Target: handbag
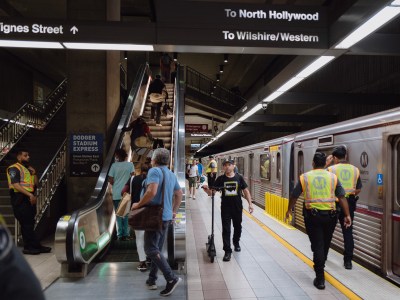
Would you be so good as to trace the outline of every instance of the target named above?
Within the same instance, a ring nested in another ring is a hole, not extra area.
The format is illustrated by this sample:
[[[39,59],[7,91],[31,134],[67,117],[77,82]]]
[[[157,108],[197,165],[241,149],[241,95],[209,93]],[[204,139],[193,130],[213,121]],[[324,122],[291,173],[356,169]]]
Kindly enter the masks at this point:
[[[131,194],[129,193],[125,193],[120,201],[116,211],[116,216],[120,217],[124,217],[128,215],[130,210],[131,205]],[[132,183],[134,176],[132,176],[130,180],[129,186],[129,190],[131,189]]]
[[[148,96],[150,97],[150,102],[153,103],[160,103],[164,101],[164,97],[166,97],[162,94],[160,93],[152,93]]]
[[[144,136],[139,136],[141,137],[137,137],[134,141],[134,146],[136,146],[136,148],[152,148],[153,143],[152,142],[148,137]]]
[[[160,205],[155,205],[145,206],[135,210],[130,211],[129,215],[128,222],[130,226],[133,230],[158,231],[162,230],[163,224],[162,217],[164,205],[165,181],[165,176],[164,171],[160,168],[163,174],[162,189],[162,200]]]

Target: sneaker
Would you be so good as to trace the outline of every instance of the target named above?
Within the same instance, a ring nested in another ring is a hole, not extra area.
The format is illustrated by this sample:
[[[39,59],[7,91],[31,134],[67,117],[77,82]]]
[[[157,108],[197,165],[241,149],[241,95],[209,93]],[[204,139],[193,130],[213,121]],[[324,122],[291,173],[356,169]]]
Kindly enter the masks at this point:
[[[344,264],[345,269],[351,270],[352,268],[352,262],[350,261],[345,261]]]
[[[147,265],[151,265],[151,259],[148,257],[146,257],[146,262],[145,260],[146,264]]]
[[[162,127],[164,125],[160,124],[156,124],[157,127]]]
[[[319,279],[315,278],[313,282],[313,284],[316,288],[321,290],[325,289],[324,279],[323,281],[323,279]]]
[[[51,247],[42,246],[41,245],[39,249],[40,253],[50,253],[52,249]]]
[[[23,249],[23,253],[25,254],[32,255],[37,255],[41,253],[40,249],[30,248],[26,248],[28,249]]]
[[[168,282],[165,289],[164,290],[160,292],[160,296],[168,296],[172,294],[175,289],[182,280],[182,279],[178,277],[179,278],[177,278],[171,282]]]
[[[146,282],[147,288],[150,290],[156,290],[157,288],[157,286],[155,282],[150,280],[151,279],[147,279]]]
[[[225,252],[225,254],[223,258],[223,261],[230,261],[231,259],[231,253],[229,252]]]
[[[193,195],[193,199],[196,199],[195,195],[194,197]]]
[[[235,244],[234,245],[234,249],[236,252],[240,252],[241,251],[241,247],[240,247],[239,243]]]
[[[147,271],[147,265],[145,261],[142,262],[141,261],[137,268],[139,271],[143,272]]]

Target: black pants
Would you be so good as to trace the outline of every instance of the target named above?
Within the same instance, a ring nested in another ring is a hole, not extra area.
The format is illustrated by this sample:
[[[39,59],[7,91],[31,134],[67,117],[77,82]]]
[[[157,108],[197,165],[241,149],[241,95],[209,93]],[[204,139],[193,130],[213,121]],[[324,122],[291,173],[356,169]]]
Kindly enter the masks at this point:
[[[208,185],[210,187],[214,187],[214,183],[216,179],[216,173],[207,173]]]
[[[40,243],[35,234],[34,229],[34,220],[36,212],[36,206],[31,205],[28,197],[20,193],[10,190],[11,202],[15,218],[19,221],[21,227],[21,231],[24,243],[24,249],[37,249],[40,247]]]
[[[353,227],[354,213],[356,209],[356,201],[354,196],[349,196],[351,197],[347,198],[348,202],[349,210],[352,223],[353,224],[349,227],[347,229],[344,225],[344,213],[341,211],[339,215],[339,221],[341,226],[344,242],[344,262],[351,261],[353,257],[354,244],[353,233]]]
[[[155,117],[156,123],[156,124],[160,124],[161,112],[161,107],[163,103],[161,102],[159,103],[152,103],[151,108],[151,119],[154,119]]]
[[[239,243],[241,235],[242,227],[241,225],[242,221],[242,207],[241,203],[236,205],[221,205],[221,213],[222,229],[223,249],[225,252],[232,253],[230,238],[231,234],[231,221],[234,229],[233,238],[233,244]]]
[[[319,215],[313,216],[305,216],[304,219],[307,233],[309,237],[311,243],[311,247],[313,254],[314,269],[316,274],[316,278],[323,279],[324,277],[324,271],[325,263],[328,253],[333,234],[337,221],[337,217],[333,217],[329,215]]]

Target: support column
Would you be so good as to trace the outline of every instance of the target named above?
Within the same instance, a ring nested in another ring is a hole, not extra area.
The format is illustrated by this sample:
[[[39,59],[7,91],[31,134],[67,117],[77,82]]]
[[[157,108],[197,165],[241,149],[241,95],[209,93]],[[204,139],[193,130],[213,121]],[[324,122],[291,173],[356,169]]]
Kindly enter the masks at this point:
[[[87,134],[93,133],[102,134],[104,138],[103,153],[103,161],[107,153],[109,142],[113,138],[111,129],[116,120],[120,101],[120,82],[119,64],[121,55],[119,51],[105,51],[67,50],[68,97],[67,102],[67,136],[80,133]],[[73,0],[67,0],[68,20],[120,20],[120,0],[87,1]],[[68,163],[67,174],[67,210],[70,212],[83,206],[90,198],[98,177],[70,177],[70,163]]]

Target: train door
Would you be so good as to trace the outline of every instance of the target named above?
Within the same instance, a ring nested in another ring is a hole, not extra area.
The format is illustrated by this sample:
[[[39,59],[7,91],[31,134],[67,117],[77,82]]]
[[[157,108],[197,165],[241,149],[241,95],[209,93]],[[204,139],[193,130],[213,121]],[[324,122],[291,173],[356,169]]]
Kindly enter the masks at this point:
[[[254,198],[253,192],[254,190],[254,183],[253,176],[254,178],[253,171],[253,165],[254,153],[250,153],[249,156],[249,166],[248,170],[249,172],[248,174],[249,182],[248,186],[251,196],[252,194]]]
[[[386,238],[390,239],[389,244],[391,244],[391,252],[387,253],[391,259],[391,267],[392,271],[395,276],[400,276],[400,135],[390,138],[391,142],[391,154],[387,157],[391,160],[388,164],[388,177],[390,184],[388,187],[389,190],[386,197],[387,201],[387,216],[391,223],[388,227],[392,229],[390,234],[388,229]],[[383,176],[380,180],[378,173],[377,180],[377,184],[380,184],[379,179],[383,185]]]

